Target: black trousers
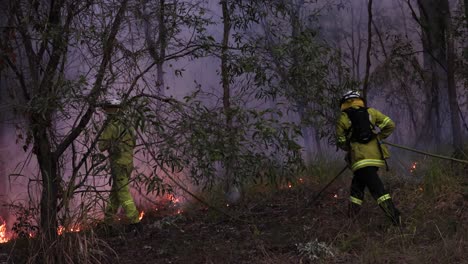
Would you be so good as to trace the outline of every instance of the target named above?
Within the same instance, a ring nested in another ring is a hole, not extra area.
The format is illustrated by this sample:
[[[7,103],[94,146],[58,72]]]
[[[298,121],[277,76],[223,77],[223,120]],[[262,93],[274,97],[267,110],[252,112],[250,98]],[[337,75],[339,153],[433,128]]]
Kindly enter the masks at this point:
[[[352,180],[351,189],[350,195],[351,195],[352,202],[359,204],[359,200],[362,202],[364,195],[365,188],[367,187],[372,195],[376,200],[383,196],[387,193],[382,182],[377,173],[379,167],[366,167],[359,169],[354,172],[354,176]],[[354,198],[359,199],[353,201],[353,197]]]
[[[399,210],[395,208],[395,207],[389,194],[385,190],[384,186],[377,173],[379,167],[365,167],[355,171],[351,186],[350,201],[350,205],[348,213],[350,217],[356,216],[361,207],[363,201],[365,188],[368,187],[370,192],[379,205],[394,225],[401,225],[401,219]]]

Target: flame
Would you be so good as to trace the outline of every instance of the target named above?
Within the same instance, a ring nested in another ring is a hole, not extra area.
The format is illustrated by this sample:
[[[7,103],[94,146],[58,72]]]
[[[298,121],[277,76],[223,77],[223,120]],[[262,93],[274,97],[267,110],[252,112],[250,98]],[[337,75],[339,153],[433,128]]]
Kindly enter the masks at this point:
[[[288,188],[292,188],[292,185],[289,181],[288,184]]]
[[[169,194],[171,195],[168,195],[168,199],[173,203],[179,203],[180,201],[180,199],[175,197],[173,194]]]
[[[144,210],[143,212],[142,210],[139,215],[139,220],[141,221],[145,214]]]
[[[336,194],[335,193],[333,197],[335,198],[338,198],[338,195]]]
[[[60,225],[57,229],[57,233],[58,235],[62,235],[64,232],[65,231],[65,227]]]
[[[410,171],[411,173],[415,171],[417,166],[417,162],[413,162],[410,168]]]
[[[1,217],[0,219],[0,223],[4,223],[0,225],[0,243],[5,243],[9,241],[10,239],[7,235],[6,227],[6,223]]]
[[[66,232],[79,232],[81,231],[81,227],[77,225],[73,226],[74,227],[68,228],[68,229],[61,225],[57,228],[57,234],[60,235],[64,234]],[[31,237],[31,234],[30,235]]]

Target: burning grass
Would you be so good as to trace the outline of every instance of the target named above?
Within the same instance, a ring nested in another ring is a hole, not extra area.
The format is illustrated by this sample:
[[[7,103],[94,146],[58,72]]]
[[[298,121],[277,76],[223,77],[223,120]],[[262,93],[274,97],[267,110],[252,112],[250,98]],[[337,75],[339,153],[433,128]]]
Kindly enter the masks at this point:
[[[0,243],[5,243],[9,241],[10,239],[9,235],[7,233],[6,223],[0,216]]]

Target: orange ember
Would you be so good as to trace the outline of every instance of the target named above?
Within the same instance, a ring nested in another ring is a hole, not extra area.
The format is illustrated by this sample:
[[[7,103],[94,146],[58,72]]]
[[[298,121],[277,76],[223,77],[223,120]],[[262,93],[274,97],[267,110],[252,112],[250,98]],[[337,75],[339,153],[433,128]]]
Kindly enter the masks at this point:
[[[145,212],[144,214],[144,211],[141,211],[139,215],[139,220],[141,221],[144,216]]]
[[[415,171],[417,166],[417,162],[413,162],[410,168],[410,172],[414,172]]]
[[[292,185],[289,181],[288,184],[288,188],[292,188]]]
[[[74,226],[76,227],[72,227],[70,230],[70,232],[80,232],[81,230],[82,229],[78,226]]]

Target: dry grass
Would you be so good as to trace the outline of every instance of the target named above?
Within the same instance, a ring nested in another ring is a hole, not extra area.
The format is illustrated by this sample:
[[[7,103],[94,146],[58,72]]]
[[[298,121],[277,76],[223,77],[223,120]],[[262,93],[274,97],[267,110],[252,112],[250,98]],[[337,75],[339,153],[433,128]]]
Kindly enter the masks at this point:
[[[106,241],[96,236],[92,230],[88,232],[79,232],[65,233],[57,237],[57,239],[51,243],[50,243],[44,239],[35,238],[31,244],[29,255],[26,263],[31,264],[35,263],[52,264],[60,263],[67,264],[87,263],[94,264],[103,264],[115,262],[117,254],[109,245]]]
[[[446,163],[433,163],[429,166],[420,168],[417,172],[421,180],[409,182],[390,173],[383,173],[382,177],[403,214],[404,227],[400,229],[392,226],[368,193],[360,214],[354,222],[346,217],[348,190],[351,179],[349,172],[341,177],[325,191],[316,204],[306,205],[334,175],[323,169],[316,169],[314,173],[322,173],[318,182],[315,175],[301,175],[302,183],[296,182],[291,188],[284,186],[277,187],[261,185],[249,186],[244,192],[245,196],[241,204],[230,207],[226,206],[220,191],[200,195],[212,204],[222,207],[229,213],[246,221],[244,222],[231,219],[202,205],[194,203],[185,208],[183,215],[176,215],[168,209],[148,212],[143,220],[146,230],[145,234],[138,238],[121,236],[115,237],[97,237],[93,232],[67,233],[51,245],[35,245],[33,252],[51,252],[60,256],[60,263],[107,263],[119,261],[123,264],[160,263],[260,263],[264,264],[317,263],[466,263],[468,248],[466,240],[468,236],[468,215],[467,211],[468,197],[466,174],[454,167],[448,170]],[[315,241],[322,243],[334,254],[319,254],[311,248],[308,255],[305,245]],[[39,259],[39,255],[29,257],[29,264]]]

